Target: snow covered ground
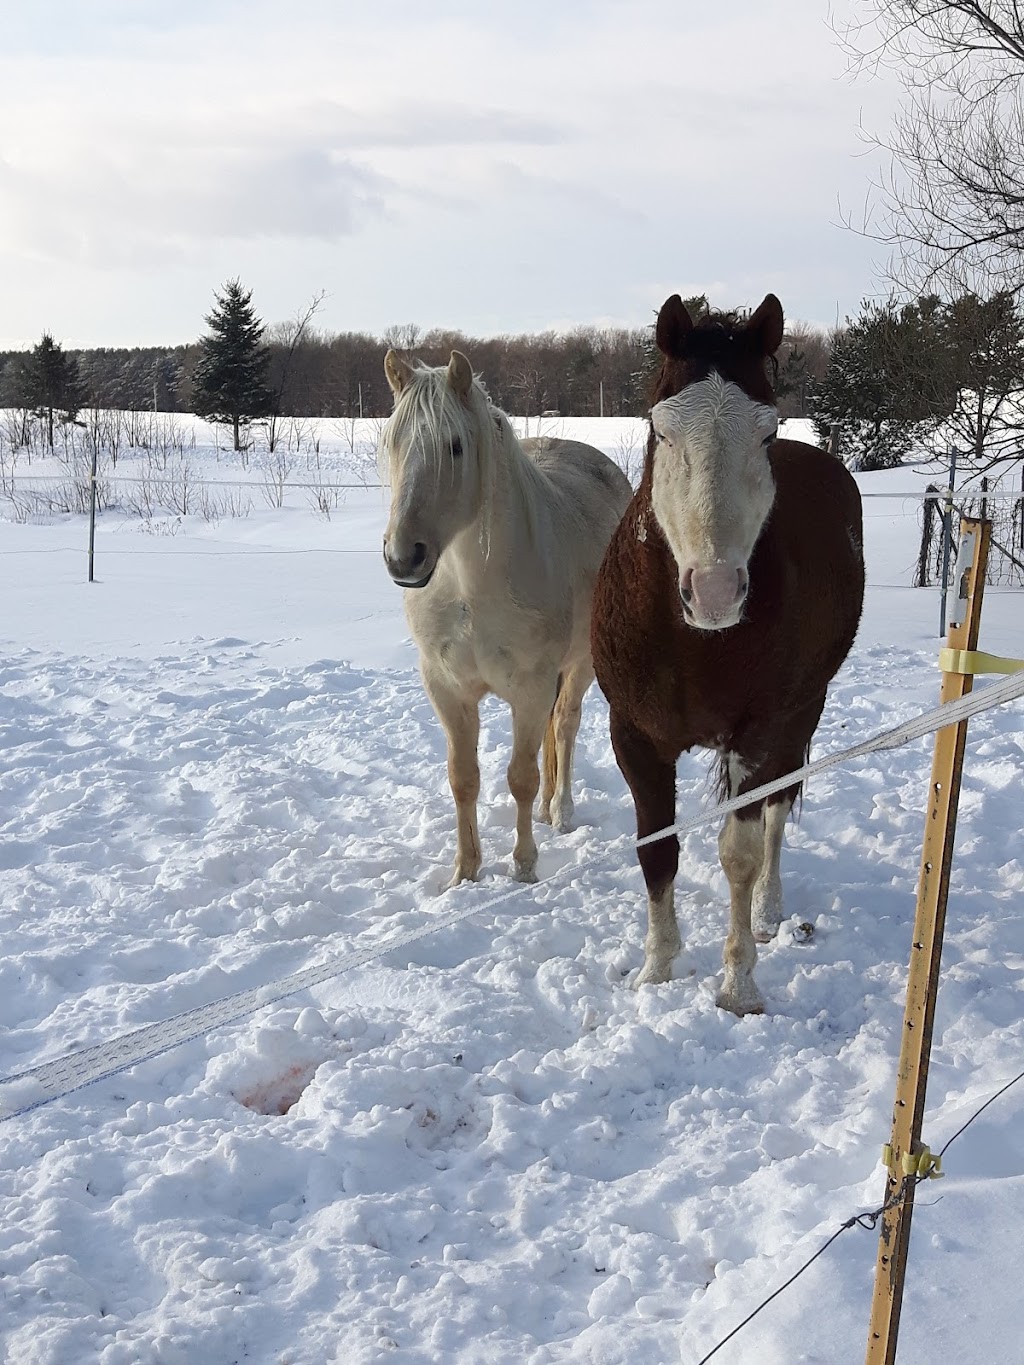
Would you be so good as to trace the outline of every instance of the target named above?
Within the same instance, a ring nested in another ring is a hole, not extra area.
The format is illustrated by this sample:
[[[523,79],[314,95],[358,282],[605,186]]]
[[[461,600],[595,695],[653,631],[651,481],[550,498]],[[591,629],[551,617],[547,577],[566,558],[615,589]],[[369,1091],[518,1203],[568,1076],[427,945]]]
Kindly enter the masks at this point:
[[[813,783],[784,857],[787,914],[816,925],[811,943],[796,942],[790,921],[759,961],[767,1014],[738,1021],[714,1008],[727,910],[712,830],[686,837],[677,892],[686,950],[670,985],[631,992],[645,923],[642,882],[628,843],[633,810],[607,741],[607,710],[595,689],[585,706],[575,796],[580,827],[567,836],[539,827],[541,883],[473,919],[0,1126],[0,1343],[11,1365],[359,1365],[363,1362],[694,1364],[852,1213],[880,1201],[931,742],[837,769]],[[482,882],[439,896],[452,857],[453,826],[441,733],[419,684],[399,598],[379,559],[385,495],[354,487],[324,519],[296,489],[273,508],[257,489],[247,518],[105,515],[97,532],[97,583],[85,583],[85,519],[72,514],[0,522],[0,945],[0,1074],[5,1075],[402,931],[505,890],[514,814],[504,783],[510,727],[499,703],[483,708]],[[937,1149],[985,1098],[1024,1066],[1024,715],[1019,704],[972,720],[924,1139]],[[1024,1218],[1024,1082],[980,1117],[948,1153],[946,1181],[920,1189],[901,1334],[900,1365],[1024,1359],[1024,1320],[1013,1272]],[[861,477],[865,501],[869,589],[860,640],[833,687],[814,753],[836,751],[936,702],[937,594],[909,588],[918,535],[917,471]],[[720,1365],[843,1365],[863,1359],[877,1236],[854,1228],[721,1353]],[[1024,593],[987,593],[983,645],[1024,656]],[[561,422],[630,464],[640,448],[629,423]],[[256,479],[197,432],[190,477]],[[705,802],[706,759],[692,754],[679,763],[680,814]],[[367,468],[325,437],[321,456],[339,482]]]

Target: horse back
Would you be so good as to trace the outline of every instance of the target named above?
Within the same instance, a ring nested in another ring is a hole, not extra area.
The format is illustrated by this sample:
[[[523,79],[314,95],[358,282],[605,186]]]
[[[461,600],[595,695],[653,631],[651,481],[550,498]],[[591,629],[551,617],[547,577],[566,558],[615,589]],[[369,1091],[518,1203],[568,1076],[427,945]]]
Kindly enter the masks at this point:
[[[543,480],[556,524],[585,547],[584,557],[593,563],[588,574],[592,583],[604,550],[632,497],[632,487],[622,470],[600,450],[585,443],[568,439],[541,437],[521,441],[523,451]]]
[[[524,453],[552,484],[559,491],[616,508],[616,522],[632,498],[632,488],[625,474],[613,460],[595,447],[583,442],[564,438],[537,437],[524,439],[521,443]]]

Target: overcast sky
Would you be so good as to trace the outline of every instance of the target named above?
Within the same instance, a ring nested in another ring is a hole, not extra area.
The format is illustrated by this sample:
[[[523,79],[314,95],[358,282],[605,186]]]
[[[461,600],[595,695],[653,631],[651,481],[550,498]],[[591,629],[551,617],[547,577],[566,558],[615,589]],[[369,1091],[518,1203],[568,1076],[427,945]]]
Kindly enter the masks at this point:
[[[840,202],[859,212],[876,166],[857,133],[861,120],[883,131],[895,104],[891,85],[850,79],[828,22],[828,0],[362,0],[28,0],[4,6],[0,88],[0,347],[30,345],[45,328],[69,346],[177,343],[199,336],[216,287],[237,275],[268,323],[291,317],[322,288],[329,294],[318,320],[327,330],[382,330],[405,321],[487,334],[596,322],[643,325],[668,294],[706,292],[716,306],[754,305],[771,289],[791,317],[829,325],[879,288],[880,249],[840,226]]]

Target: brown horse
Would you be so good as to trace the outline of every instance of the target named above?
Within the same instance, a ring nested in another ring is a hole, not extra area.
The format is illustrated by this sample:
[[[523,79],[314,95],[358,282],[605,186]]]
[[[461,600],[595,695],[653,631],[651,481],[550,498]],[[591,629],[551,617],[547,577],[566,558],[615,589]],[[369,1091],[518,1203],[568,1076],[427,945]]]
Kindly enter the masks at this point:
[[[826,688],[851,647],[860,619],[864,580],[860,497],[855,482],[839,460],[808,444],[777,438],[773,356],[783,337],[783,311],[771,293],[745,323],[728,314],[713,314],[694,324],[677,294],[666,301],[657,318],[656,341],[664,359],[656,386],[643,479],[607,550],[595,590],[592,621],[593,658],[599,683],[609,702],[613,750],[635,800],[638,839],[674,823],[676,763],[679,753],[698,745],[719,753],[721,790],[733,797],[802,766],[825,702]],[[718,840],[721,862],[729,883],[731,920],[719,1006],[740,1015],[764,1009],[753,975],[757,941],[773,937],[783,916],[779,863],[785,820],[801,788],[797,784],[778,795],[728,815]],[[637,850],[649,897],[645,961],[636,984],[666,982],[680,943],[672,893],[680,846],[673,835]]]

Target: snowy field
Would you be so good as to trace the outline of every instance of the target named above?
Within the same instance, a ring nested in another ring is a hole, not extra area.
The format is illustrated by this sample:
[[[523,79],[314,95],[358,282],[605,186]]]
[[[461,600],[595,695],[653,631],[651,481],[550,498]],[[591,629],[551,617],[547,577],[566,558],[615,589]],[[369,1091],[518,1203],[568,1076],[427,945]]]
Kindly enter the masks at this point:
[[[810,943],[796,942],[790,920],[759,960],[766,1015],[739,1020],[715,1009],[727,902],[712,829],[685,838],[676,893],[686,948],[671,984],[630,991],[642,954],[645,897],[630,843],[633,809],[609,747],[606,707],[595,688],[585,704],[575,792],[579,828],[565,836],[539,825],[541,883],[465,922],[0,1126],[0,1356],[11,1365],[371,1365],[694,1364],[854,1212],[876,1206],[882,1193],[931,741],[834,770],[811,785],[784,857],[787,915],[816,926]],[[200,423],[182,448],[190,482],[249,481],[247,515],[105,512],[97,531],[95,584],[87,584],[84,517],[0,495],[0,747],[0,1073],[4,1076],[399,933],[507,890],[514,812],[504,784],[510,725],[499,703],[483,708],[482,882],[440,895],[451,862],[454,824],[440,729],[421,690],[399,600],[380,559],[385,494],[363,485],[375,476],[364,442],[325,430],[283,471],[215,449]],[[924,1139],[936,1150],[999,1085],[1024,1068],[1024,710],[1019,703],[971,721]],[[981,1116],[948,1153],[946,1180],[919,1190],[899,1363],[1024,1361],[1024,1324],[1015,1268],[1024,1216],[1024,1082]],[[937,702],[938,594],[910,588],[918,536],[920,471],[862,476],[865,502],[869,588],[860,639],[833,687],[813,753],[837,751]],[[842,1365],[863,1360],[877,1236],[854,1228],[716,1358],[716,1365]],[[1024,593],[992,588],[985,598],[983,647],[1024,656]],[[643,434],[635,423],[591,420],[548,424],[598,444],[635,470]],[[705,756],[679,761],[680,815],[707,802]],[[68,472],[33,459],[4,478],[51,480]],[[128,449],[106,476],[155,478]]]

